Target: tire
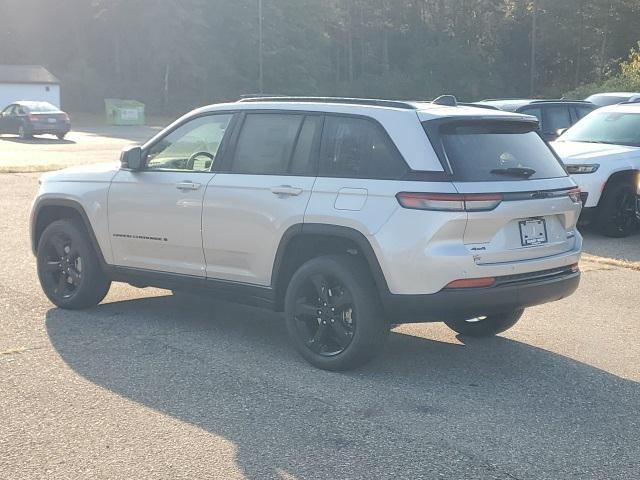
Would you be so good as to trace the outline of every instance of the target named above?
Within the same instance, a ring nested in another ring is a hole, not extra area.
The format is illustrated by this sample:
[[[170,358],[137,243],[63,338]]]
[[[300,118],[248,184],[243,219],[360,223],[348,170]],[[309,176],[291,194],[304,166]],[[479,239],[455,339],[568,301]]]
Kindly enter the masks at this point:
[[[32,138],[32,134],[23,123],[18,128],[18,134],[19,138],[24,140]]]
[[[636,192],[635,186],[631,183],[625,182],[616,182],[606,188],[598,209],[596,221],[596,227],[602,234],[610,237],[619,238],[628,236],[636,231],[638,227],[638,221],[635,210]]]
[[[455,320],[444,321],[449,328],[462,335],[472,337],[487,337],[496,335],[505,331],[514,326],[522,316],[524,309],[515,310],[515,311],[492,315],[485,317],[478,317],[473,319]]]
[[[336,371],[352,369],[362,365],[379,353],[385,342],[389,329],[374,283],[366,265],[349,255],[328,255],[315,258],[303,264],[293,275],[287,289],[285,299],[285,314],[287,331],[295,348],[309,363],[321,369]]]
[[[63,133],[56,134],[56,136],[59,140],[63,140],[65,137],[67,133],[67,132]]]
[[[92,307],[100,303],[109,291],[111,282],[106,276],[101,267],[96,253],[83,226],[69,219],[53,221],[43,232],[39,241],[37,251],[37,266],[40,283],[45,294],[54,305],[66,309],[82,309]]]

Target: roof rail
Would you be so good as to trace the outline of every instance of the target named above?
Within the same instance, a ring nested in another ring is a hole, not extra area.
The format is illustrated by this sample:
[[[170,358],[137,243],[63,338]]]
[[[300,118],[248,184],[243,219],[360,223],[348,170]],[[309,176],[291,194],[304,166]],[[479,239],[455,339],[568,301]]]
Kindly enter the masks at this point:
[[[487,98],[489,99],[485,99],[478,101],[481,102],[486,102],[505,101],[525,101],[528,99],[518,98]]]
[[[326,103],[346,104],[359,105],[366,105],[384,107],[406,109],[416,110],[418,108],[409,102],[389,100],[352,98],[336,97],[310,97],[302,96],[298,97],[294,96],[255,96],[253,97],[244,97],[237,101],[240,102],[301,102]]]
[[[578,100],[563,98],[559,98],[561,99],[540,99],[534,100],[530,103],[535,103],[556,102],[562,102],[581,103],[585,103],[589,104],[592,103],[584,100]]]
[[[627,101],[621,102],[617,105],[632,104],[636,104],[640,103],[640,96],[637,97],[633,97]]]

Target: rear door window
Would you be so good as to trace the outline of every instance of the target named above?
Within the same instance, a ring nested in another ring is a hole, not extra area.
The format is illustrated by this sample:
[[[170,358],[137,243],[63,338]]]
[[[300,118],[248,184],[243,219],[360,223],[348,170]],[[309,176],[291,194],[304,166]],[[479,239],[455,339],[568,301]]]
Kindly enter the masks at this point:
[[[576,106],[575,109],[576,115],[578,119],[581,119],[593,111],[594,109],[593,107],[581,106]]]
[[[324,125],[320,157],[319,176],[332,177],[379,179],[399,179],[408,171],[406,165],[400,154],[382,127],[373,121],[367,119],[354,117],[327,116]]]
[[[542,111],[540,107],[529,107],[520,111],[519,113],[535,116],[538,120],[540,125],[542,125]]]
[[[286,114],[256,113],[246,115],[238,139],[231,167],[232,173],[238,173],[264,175],[283,175],[287,173],[295,142],[304,119],[304,115],[298,114]]]
[[[544,123],[542,131],[548,134],[555,134],[560,129],[565,129],[571,126],[572,122],[569,108],[566,106],[547,106],[544,111]]]
[[[506,181],[563,177],[567,175],[561,164],[537,132],[533,131],[534,126],[529,124],[522,125],[506,122],[476,123],[443,125],[440,130],[444,152],[453,172],[454,179],[458,181]]]

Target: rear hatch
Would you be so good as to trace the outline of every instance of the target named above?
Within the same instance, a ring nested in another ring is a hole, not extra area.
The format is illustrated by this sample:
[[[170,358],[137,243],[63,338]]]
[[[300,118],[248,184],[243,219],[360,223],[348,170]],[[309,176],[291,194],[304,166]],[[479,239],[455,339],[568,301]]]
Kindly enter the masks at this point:
[[[490,120],[486,119],[447,121],[425,127],[432,141],[436,138],[445,167],[452,175],[454,187],[466,200],[467,222],[464,234],[464,243],[478,265],[496,264],[537,259],[558,255],[575,249],[577,240],[575,228],[581,208],[579,193],[574,182],[566,173],[560,161],[536,131],[537,124],[523,116],[521,120]]]

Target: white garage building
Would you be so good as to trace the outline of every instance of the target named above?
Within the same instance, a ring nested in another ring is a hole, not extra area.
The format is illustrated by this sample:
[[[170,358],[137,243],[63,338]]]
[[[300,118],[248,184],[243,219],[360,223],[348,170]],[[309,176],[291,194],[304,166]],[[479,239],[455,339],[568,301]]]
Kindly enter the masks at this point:
[[[19,100],[46,101],[60,108],[60,83],[58,79],[42,66],[34,65],[0,65],[0,110],[11,103]]]

